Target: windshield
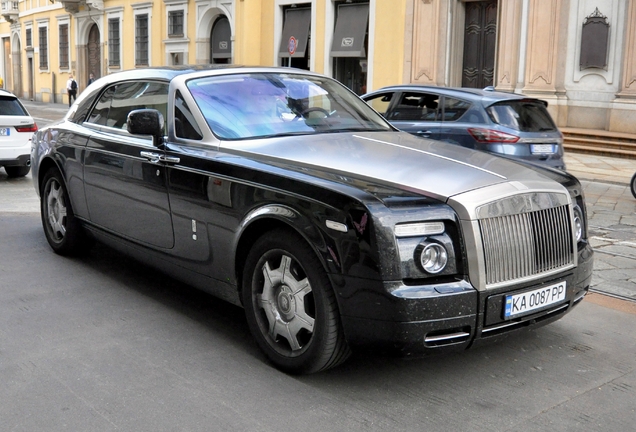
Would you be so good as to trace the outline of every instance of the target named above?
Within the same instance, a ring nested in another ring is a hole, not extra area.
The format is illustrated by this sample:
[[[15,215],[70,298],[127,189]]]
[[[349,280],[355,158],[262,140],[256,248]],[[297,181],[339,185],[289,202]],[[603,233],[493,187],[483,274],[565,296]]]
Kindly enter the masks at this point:
[[[523,132],[557,131],[557,128],[545,107],[541,102],[535,101],[518,100],[516,101],[506,101],[498,103],[488,107],[487,111],[493,121],[498,124]]]
[[[223,139],[242,139],[262,137],[353,131],[385,131],[392,130],[391,126],[354,94],[335,81],[328,78],[289,73],[252,73],[199,78],[188,81],[187,86],[213,133]]]

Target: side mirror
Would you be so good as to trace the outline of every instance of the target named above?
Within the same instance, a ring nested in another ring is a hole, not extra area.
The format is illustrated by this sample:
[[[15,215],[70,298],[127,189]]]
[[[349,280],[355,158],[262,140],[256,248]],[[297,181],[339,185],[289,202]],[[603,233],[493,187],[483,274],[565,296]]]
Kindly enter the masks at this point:
[[[157,147],[161,145],[163,140],[164,122],[163,114],[155,109],[138,109],[130,112],[127,117],[127,131],[132,134],[147,135],[151,135],[153,138],[153,144]]]

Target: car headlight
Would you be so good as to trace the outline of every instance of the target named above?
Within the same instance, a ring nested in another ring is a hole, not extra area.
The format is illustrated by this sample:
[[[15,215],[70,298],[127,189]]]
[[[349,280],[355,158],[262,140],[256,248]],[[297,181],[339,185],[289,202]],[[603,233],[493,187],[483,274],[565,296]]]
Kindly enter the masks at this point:
[[[427,273],[434,274],[438,273],[444,270],[448,262],[448,253],[446,249],[443,245],[436,243],[426,243],[420,252],[420,263],[422,267]]]
[[[574,209],[574,225],[576,241],[578,242],[582,240],[584,228],[583,223],[584,225],[583,218],[583,217],[581,209],[577,206],[575,206]]]

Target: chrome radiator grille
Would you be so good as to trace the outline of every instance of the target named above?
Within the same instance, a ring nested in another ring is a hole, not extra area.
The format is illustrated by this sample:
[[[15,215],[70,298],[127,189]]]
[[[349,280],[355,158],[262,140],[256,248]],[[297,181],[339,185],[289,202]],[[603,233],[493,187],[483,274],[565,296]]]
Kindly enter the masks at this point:
[[[533,276],[567,267],[573,264],[574,256],[572,229],[570,224],[569,209],[567,205],[518,214],[500,216],[482,219],[479,222],[484,250],[486,281],[486,285],[492,285]]]

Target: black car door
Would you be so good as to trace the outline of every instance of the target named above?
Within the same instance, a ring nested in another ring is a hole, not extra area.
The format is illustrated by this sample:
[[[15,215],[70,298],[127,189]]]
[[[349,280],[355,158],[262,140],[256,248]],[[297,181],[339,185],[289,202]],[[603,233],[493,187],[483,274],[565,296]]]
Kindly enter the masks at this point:
[[[112,86],[105,91],[83,124],[94,131],[89,137],[84,164],[84,175],[86,198],[90,219],[93,224],[124,237],[149,245],[161,248],[173,248],[174,238],[166,181],[166,164],[162,157],[164,152],[153,145],[152,137],[130,135],[126,129],[127,114],[132,110],[143,108],[155,108],[166,114],[168,98],[168,82],[132,81]]]

